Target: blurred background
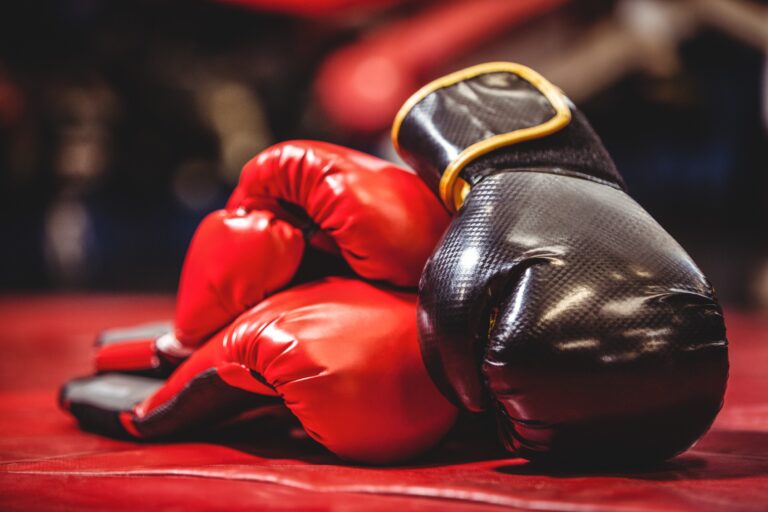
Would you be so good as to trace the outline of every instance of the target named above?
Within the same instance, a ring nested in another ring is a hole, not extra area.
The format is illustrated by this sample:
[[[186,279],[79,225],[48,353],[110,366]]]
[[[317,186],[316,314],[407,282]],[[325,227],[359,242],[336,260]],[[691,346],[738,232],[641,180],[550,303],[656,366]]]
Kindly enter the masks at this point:
[[[3,2],[0,6],[0,292],[77,290],[174,291],[186,247],[198,222],[208,212],[223,205],[245,162],[273,142],[294,138],[324,139],[395,159],[388,137],[389,124],[401,103],[421,85],[444,73],[484,61],[509,59],[532,66],[558,85],[586,112],[615,158],[633,195],[683,244],[709,277],[726,305],[768,312],[768,2],[739,0],[229,0],[54,0],[30,2]]]

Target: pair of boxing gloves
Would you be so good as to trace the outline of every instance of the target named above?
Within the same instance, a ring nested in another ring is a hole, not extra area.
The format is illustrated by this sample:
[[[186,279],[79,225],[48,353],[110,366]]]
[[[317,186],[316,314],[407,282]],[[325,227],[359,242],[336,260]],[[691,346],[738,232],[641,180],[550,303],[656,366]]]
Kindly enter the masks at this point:
[[[721,406],[729,367],[723,317],[711,286],[682,248],[625,192],[622,178],[585,118],[558,89],[530,69],[512,63],[490,63],[448,75],[422,88],[403,107],[393,123],[394,147],[418,174],[352,150],[317,142],[290,142],[271,147],[248,163],[226,208],[206,217],[192,240],[180,279],[173,330],[114,332],[102,338],[95,361],[99,375],[71,381],[62,388],[60,402],[85,428],[106,434],[148,438],[165,437],[218,423],[265,404],[285,403],[312,437],[344,459],[372,463],[393,463],[413,457],[435,445],[454,424],[459,410],[492,411],[506,447],[528,459],[590,464],[651,462],[668,458],[690,446],[707,430]],[[164,382],[123,374],[150,371],[170,374]],[[343,263],[334,267],[323,260],[320,273],[303,271],[320,257]]]

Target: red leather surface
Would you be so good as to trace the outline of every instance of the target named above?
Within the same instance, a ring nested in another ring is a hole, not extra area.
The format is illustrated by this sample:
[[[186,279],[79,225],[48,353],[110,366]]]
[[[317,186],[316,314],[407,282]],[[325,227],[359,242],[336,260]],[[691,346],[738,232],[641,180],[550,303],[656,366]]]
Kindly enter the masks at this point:
[[[346,461],[381,464],[410,460],[435,446],[455,423],[457,409],[442,396],[429,377],[421,356],[417,334],[415,293],[394,292],[357,279],[337,277],[306,283],[272,295],[238,317],[232,324],[213,336],[173,373],[159,389],[135,407],[134,414],[128,414],[124,425],[135,425],[136,437],[151,438],[171,432],[179,433],[194,420],[184,406],[185,400],[191,401],[199,414],[206,408],[200,394],[194,394],[195,383],[214,368],[218,377],[231,386],[258,395],[279,396],[311,437]],[[262,432],[257,431],[250,439],[257,442]],[[264,398],[250,397],[257,403]],[[251,372],[261,376],[257,381]]]
[[[189,247],[181,273],[175,318],[175,336],[183,346],[196,347],[265,297],[286,286],[299,269],[302,259],[306,257],[303,231],[311,246],[339,254],[354,272],[367,279],[387,282],[396,286],[415,287],[426,261],[449,222],[448,215],[428,188],[413,172],[367,154],[325,142],[296,140],[276,144],[258,154],[243,167],[239,182],[223,210],[212,212],[200,224]],[[298,214],[286,204],[297,206],[302,213]]]
[[[286,202],[300,207],[328,240],[323,245],[330,241],[354,272],[363,278],[404,287],[414,287],[418,284],[422,268],[439,240],[450,220],[445,210],[423,181],[409,170],[373,156],[348,148],[320,141],[294,140],[276,144],[263,151],[244,165],[238,184],[226,204],[229,211],[263,209],[291,215],[284,206]],[[317,236],[312,236],[310,243],[317,243]]]
[[[691,450],[660,467],[627,472],[581,474],[540,469],[498,452],[486,437],[471,446],[458,434],[423,459],[406,467],[388,468],[346,465],[278,418],[266,424],[262,443],[247,443],[239,430],[232,427],[206,437],[171,443],[145,444],[112,440],[79,431],[71,419],[55,407],[57,385],[73,375],[89,373],[94,332],[101,328],[169,318],[173,309],[172,298],[145,296],[121,297],[96,296],[20,297],[0,297],[0,345],[3,351],[0,370],[0,510],[316,510],[339,509],[392,510],[499,510],[501,505],[513,510],[732,511],[768,510],[768,321],[732,312],[727,315],[732,367],[725,408],[709,433]]]

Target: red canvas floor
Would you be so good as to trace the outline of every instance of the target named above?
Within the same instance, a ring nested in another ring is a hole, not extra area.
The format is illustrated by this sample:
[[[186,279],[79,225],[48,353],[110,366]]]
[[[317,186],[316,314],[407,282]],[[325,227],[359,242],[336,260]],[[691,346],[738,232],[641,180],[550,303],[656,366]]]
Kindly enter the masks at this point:
[[[393,468],[348,466],[280,421],[263,422],[259,435],[232,428],[201,438],[174,443],[143,444],[111,440],[79,431],[71,419],[56,408],[56,387],[69,377],[88,373],[94,333],[101,328],[169,318],[173,299],[155,296],[112,296],[0,297],[0,447],[0,510],[230,510],[476,510],[639,511],[768,511],[768,321],[732,312],[727,317],[731,347],[731,373],[726,405],[711,431],[691,450],[660,467],[632,472],[591,474],[553,473],[499,453],[487,438],[471,444],[458,434],[426,457],[409,466]]]

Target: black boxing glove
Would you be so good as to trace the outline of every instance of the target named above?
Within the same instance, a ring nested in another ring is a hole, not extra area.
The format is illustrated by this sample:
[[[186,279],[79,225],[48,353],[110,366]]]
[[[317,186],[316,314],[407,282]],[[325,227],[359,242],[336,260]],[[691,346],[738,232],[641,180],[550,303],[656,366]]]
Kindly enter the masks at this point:
[[[396,150],[440,196],[449,210],[459,210],[422,274],[418,315],[422,353],[432,378],[448,398],[472,411],[495,408],[502,437],[509,449],[528,459],[590,464],[651,462],[666,459],[688,448],[707,430],[721,407],[728,374],[727,343],[722,313],[710,284],[679,244],[631,197],[606,150],[586,119],[559,90],[531,69],[513,63],[490,63],[459,71],[427,85],[406,102],[395,120],[392,133]]]

